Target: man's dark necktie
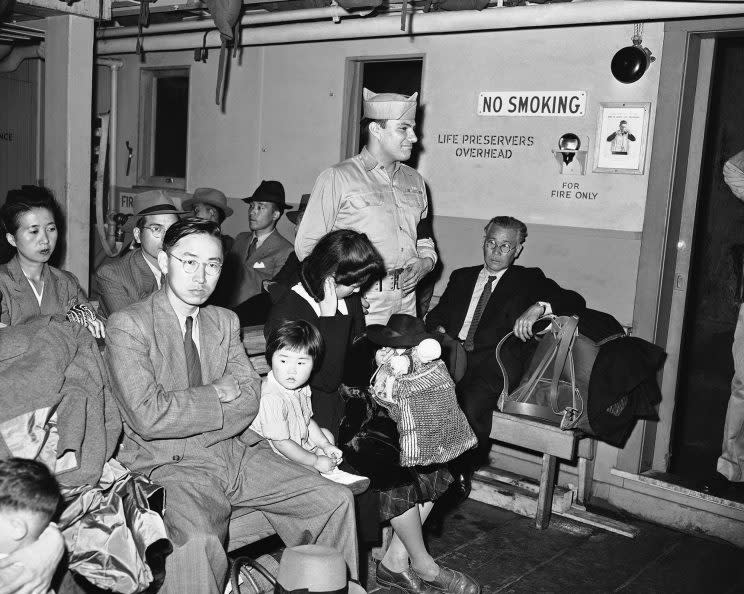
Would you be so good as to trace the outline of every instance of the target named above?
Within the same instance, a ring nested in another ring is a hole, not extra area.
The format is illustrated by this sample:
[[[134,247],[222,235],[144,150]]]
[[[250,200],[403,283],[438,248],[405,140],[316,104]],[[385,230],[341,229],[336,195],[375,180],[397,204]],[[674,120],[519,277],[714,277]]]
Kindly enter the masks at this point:
[[[186,329],[184,337],[184,346],[186,363],[188,379],[190,387],[202,386],[202,380],[200,360],[199,354],[192,336],[193,318],[190,316],[186,318]]]
[[[495,275],[490,275],[484,287],[476,306],[470,326],[465,340],[463,344],[466,351],[472,351],[474,347],[473,339],[476,332],[478,324],[488,302],[492,292],[492,287],[493,281],[498,277]]]
[[[257,236],[254,235],[254,236],[248,248],[248,250],[246,256],[246,260],[250,259],[255,252],[257,247]]]

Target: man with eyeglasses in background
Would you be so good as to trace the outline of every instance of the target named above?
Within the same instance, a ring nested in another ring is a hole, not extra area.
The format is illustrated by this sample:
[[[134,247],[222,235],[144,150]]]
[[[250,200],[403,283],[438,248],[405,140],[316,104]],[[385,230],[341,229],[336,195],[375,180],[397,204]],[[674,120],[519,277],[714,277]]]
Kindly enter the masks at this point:
[[[157,262],[158,254],[161,249],[163,237],[168,228],[175,223],[183,212],[176,207],[171,196],[164,190],[150,190],[134,196],[134,215],[137,219],[133,232],[134,240],[139,246],[120,257],[110,259],[99,266],[95,274],[95,287],[94,296],[99,302],[99,311],[103,316],[107,316],[145,298],[159,288],[161,283],[161,273]]]
[[[353,579],[359,579],[353,495],[349,490],[300,465],[290,463],[272,451],[266,440],[248,428],[258,412],[261,380],[249,360],[240,339],[238,315],[224,308],[204,305],[217,285],[224,258],[219,228],[215,222],[190,217],[174,224],[166,233],[157,261],[163,276],[163,287],[150,296],[108,318],[106,359],[112,388],[124,421],[124,435],[117,459],[130,469],[144,474],[167,490],[167,507],[163,517],[175,550],[166,558],[166,574],[161,594],[223,594],[229,564],[225,550],[232,511],[241,508],[260,509],[287,546],[318,543],[342,551]],[[238,529],[228,536],[242,540]]]
[[[498,342],[512,330],[519,339],[508,342],[502,352],[504,364],[511,382],[518,382],[535,349],[534,341],[530,342],[533,324],[541,317],[548,314],[565,315],[577,314],[585,308],[585,301],[579,294],[562,288],[539,269],[514,265],[514,261],[522,254],[528,227],[521,221],[508,215],[492,218],[486,226],[482,246],[484,264],[453,270],[442,297],[425,319],[428,330],[444,333],[461,342],[467,354],[467,365],[464,377],[457,383],[458,400],[478,439],[477,450],[466,453],[450,465],[456,480],[455,486],[463,497],[469,495],[471,474],[488,456],[493,413],[503,386],[503,377],[494,355]]]

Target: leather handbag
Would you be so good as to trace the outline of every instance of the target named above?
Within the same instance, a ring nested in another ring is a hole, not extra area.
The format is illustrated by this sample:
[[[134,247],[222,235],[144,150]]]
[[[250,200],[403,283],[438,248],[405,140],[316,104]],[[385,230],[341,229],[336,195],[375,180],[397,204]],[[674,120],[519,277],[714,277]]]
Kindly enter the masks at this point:
[[[339,443],[344,455],[344,459],[357,473],[370,478],[372,488],[383,490],[411,484],[418,488],[418,474],[415,469],[400,466],[400,438],[396,422],[389,415],[386,409],[378,404],[372,396],[369,389],[346,386],[342,384],[340,388],[341,394],[345,401],[345,414],[339,429]]]
[[[537,333],[538,345],[520,384],[514,391],[509,392],[509,380],[501,355],[502,348],[513,332],[504,336],[496,347],[496,359],[504,378],[504,386],[497,405],[502,412],[536,418],[559,426],[565,430],[588,430],[586,406],[591,370],[599,350],[599,345],[590,339],[578,333],[578,316],[546,316],[536,322],[549,321],[549,326]]]

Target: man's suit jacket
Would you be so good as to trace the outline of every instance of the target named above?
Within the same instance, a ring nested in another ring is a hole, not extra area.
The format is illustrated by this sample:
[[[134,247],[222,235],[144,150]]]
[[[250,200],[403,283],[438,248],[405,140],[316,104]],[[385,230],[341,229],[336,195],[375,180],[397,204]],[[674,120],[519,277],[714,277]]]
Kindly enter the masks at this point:
[[[495,369],[494,351],[500,339],[512,330],[518,317],[538,301],[549,302],[554,314],[561,315],[580,313],[585,307],[585,300],[576,292],[563,289],[552,280],[547,278],[539,268],[527,268],[513,264],[504,273],[497,284],[482,315],[474,336],[474,351],[468,354],[468,364],[469,368],[484,362]],[[443,295],[435,308],[430,311],[426,318],[426,324],[430,331],[441,325],[449,335],[456,338],[462,328],[479,273],[483,269],[482,265],[453,270]],[[532,348],[515,338],[510,344],[515,359],[522,360],[530,355]]]
[[[99,301],[100,311],[105,317],[131,304],[143,299],[157,290],[157,282],[154,274],[146,262],[141,249],[136,249],[119,258],[112,258],[100,265],[95,274],[96,288],[95,294]]]
[[[223,277],[218,292],[220,296],[220,302],[230,307],[234,307],[249,298],[262,292],[262,285],[263,281],[272,279],[279,271],[293,250],[293,245],[287,240],[275,229],[261,244],[249,258],[247,254],[254,234],[246,232],[238,235],[223,267]]]
[[[0,265],[0,322],[9,325],[21,324],[38,315],[45,315],[64,314],[73,306],[79,304],[89,305],[88,300],[77,279],[72,273],[45,264],[41,275],[44,285],[41,306],[38,302],[32,288],[24,274],[16,254],[7,264]]]
[[[145,299],[113,314],[108,320],[105,356],[112,387],[124,420],[124,437],[118,458],[131,469],[148,474],[155,468],[180,461],[188,444],[202,449],[236,436],[249,446],[256,443],[262,438],[247,428],[257,414],[260,395],[260,379],[247,357],[239,336],[239,324],[236,314],[221,308],[209,306],[201,308],[198,316],[201,368],[204,385],[189,388],[182,332],[178,319],[163,288]],[[241,395],[229,404],[222,404],[212,383],[227,374],[232,374],[241,389]]]

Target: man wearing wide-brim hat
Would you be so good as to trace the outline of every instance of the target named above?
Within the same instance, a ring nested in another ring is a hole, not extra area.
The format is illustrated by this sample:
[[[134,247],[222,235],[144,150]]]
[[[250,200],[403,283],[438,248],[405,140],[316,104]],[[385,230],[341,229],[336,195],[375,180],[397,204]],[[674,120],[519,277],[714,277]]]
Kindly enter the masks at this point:
[[[193,193],[193,195],[182,203],[183,208],[189,215],[199,219],[208,220],[215,222],[221,226],[225,219],[232,215],[234,211],[228,204],[227,197],[222,191],[212,188],[197,188]],[[232,248],[234,241],[232,237],[223,233],[222,237],[223,249],[226,254]]]
[[[306,210],[310,195],[306,193],[302,195],[297,211],[288,212],[287,215],[288,220],[294,224],[294,225],[299,226]]]
[[[102,314],[107,316],[147,297],[160,287],[161,273],[157,263],[157,254],[161,250],[163,237],[168,228],[178,220],[183,211],[175,205],[173,194],[165,190],[149,190],[134,196],[134,211],[135,225],[133,231],[134,240],[140,247],[126,252],[123,256],[107,260],[96,270],[94,295],[99,301],[99,309]]]
[[[333,230],[350,229],[366,234],[381,254],[388,272],[382,280],[367,289],[365,296],[370,305],[366,323],[384,323],[395,313],[416,314],[416,287],[420,280],[433,269],[437,258],[427,219],[428,201],[423,177],[414,169],[402,163],[410,158],[417,137],[414,132],[418,93],[408,96],[392,93],[376,94],[364,88],[364,118],[362,122],[368,133],[368,139],[361,153],[322,172],[316,182],[295,239],[295,250],[300,261],[307,256],[321,237]]]
[[[219,190],[212,188],[197,188],[193,193],[192,197],[184,201],[182,205],[184,210],[188,212],[191,211],[194,217],[206,220],[211,220],[221,225],[227,217],[231,216],[234,212],[227,202],[227,198],[224,193]]]
[[[230,285],[220,289],[226,306],[235,307],[249,299],[262,293],[262,283],[272,278],[281,268],[293,250],[293,245],[276,230],[276,225],[282,214],[287,208],[284,189],[280,181],[264,180],[250,197],[242,199],[249,205],[249,224],[250,232],[239,233],[226,260],[226,269],[223,267],[223,275]]]

